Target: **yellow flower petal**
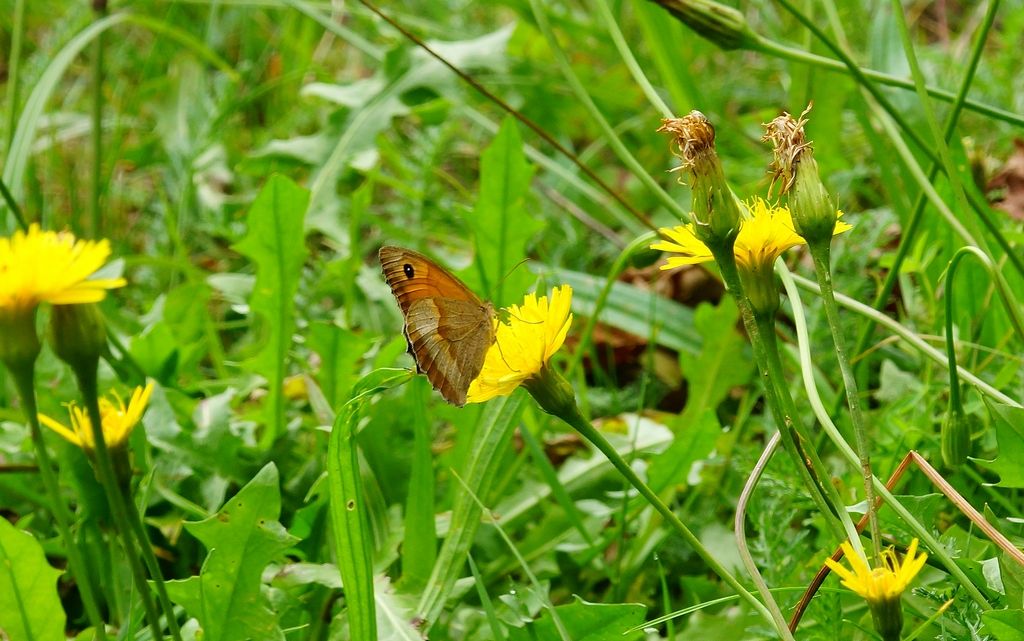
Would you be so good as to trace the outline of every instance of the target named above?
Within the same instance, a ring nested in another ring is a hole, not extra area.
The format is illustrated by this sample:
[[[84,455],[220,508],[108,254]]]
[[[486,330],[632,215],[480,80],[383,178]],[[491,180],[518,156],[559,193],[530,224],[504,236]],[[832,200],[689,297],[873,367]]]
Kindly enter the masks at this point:
[[[842,580],[842,584],[861,596],[870,603],[899,599],[914,578],[923,567],[927,559],[927,554],[923,553],[917,554],[918,540],[914,539],[908,547],[907,552],[901,563],[892,548],[883,551],[882,567],[871,568],[863,558],[846,542],[841,547],[850,566],[850,570],[829,558],[825,562]]]
[[[122,278],[89,280],[91,276],[105,263],[110,254],[110,243],[105,240],[96,241],[80,240],[66,232],[42,231],[37,224],[32,224],[27,232],[18,231],[10,238],[0,238],[0,308],[14,311],[32,309],[43,301],[55,304],[77,304],[97,302],[105,297],[107,290],[124,286],[127,282]]]
[[[126,407],[122,398],[114,394],[99,399],[99,407],[104,441],[112,450],[123,446],[143,415],[153,389],[153,383],[149,382],[145,387],[136,387]],[[58,422],[42,414],[38,415],[39,421],[70,442],[89,453],[94,449],[95,443],[93,436],[91,422],[86,411],[73,403],[68,405],[71,428],[66,427]]]
[[[512,393],[518,386],[538,373],[563,344],[572,321],[571,306],[572,289],[567,285],[553,289],[550,296],[538,297],[532,293],[526,296],[522,305],[513,305],[508,308],[508,320],[497,324],[494,344],[489,349],[479,376],[472,382],[467,393],[467,402],[476,403]]]
[[[792,217],[788,208],[783,206],[772,206],[762,199],[755,198],[745,203],[746,214],[741,222],[734,248],[738,268],[747,271],[769,269],[781,254],[792,247],[805,244],[805,240],[795,232]],[[692,224],[658,230],[666,240],[652,244],[651,248],[669,253],[668,262],[661,269],[671,269],[678,266],[696,264],[713,260],[713,256],[707,246],[696,237]],[[837,221],[834,234],[844,233],[853,227],[843,221]]]

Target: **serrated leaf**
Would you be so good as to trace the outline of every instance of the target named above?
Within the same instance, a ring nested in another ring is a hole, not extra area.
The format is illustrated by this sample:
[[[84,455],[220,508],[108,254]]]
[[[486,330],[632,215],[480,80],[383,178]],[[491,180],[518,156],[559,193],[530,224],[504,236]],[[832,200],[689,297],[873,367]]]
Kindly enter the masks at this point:
[[[623,633],[640,625],[646,612],[646,606],[639,604],[605,604],[589,603],[577,597],[573,603],[555,607],[557,616],[573,641],[626,641],[641,638],[642,630],[629,635]],[[560,639],[561,637],[549,613],[545,612],[541,617],[523,628],[514,628],[510,630],[509,641],[532,641],[538,639]]]
[[[686,421],[673,421],[679,425],[674,428],[674,437],[670,447],[652,459],[649,477],[649,484],[657,492],[661,492],[671,485],[684,483],[691,467],[695,462],[708,456],[714,447],[716,440],[721,433],[721,426],[713,410],[709,409]]]
[[[1024,641],[1024,610],[1017,609],[991,610],[982,614],[982,620],[990,633],[998,641]]]
[[[267,378],[269,389],[266,401],[265,428],[260,437],[260,445],[267,448],[284,429],[283,383],[286,372],[286,358],[291,345],[295,322],[295,300],[301,268],[307,255],[304,239],[304,219],[309,193],[284,176],[275,175],[270,178],[251,207],[247,217],[247,236],[235,245],[235,249],[254,262],[258,266],[255,286],[249,301],[251,313],[258,318],[263,341],[259,351],[246,363],[251,369]]]
[[[206,641],[284,640],[284,636],[277,624],[277,616],[261,590],[261,576],[265,566],[298,541],[278,521],[281,505],[277,467],[271,462],[233,497],[229,499],[217,514],[203,521],[186,523],[185,528],[210,550],[199,574],[188,579],[167,582],[167,588],[171,599],[185,608],[188,613],[199,621]]]
[[[18,529],[4,518],[0,518],[0,631],[8,641],[63,641],[66,616],[57,593],[57,579],[62,574],[47,563],[42,547],[31,534]]]
[[[717,307],[706,303],[698,306],[694,315],[694,324],[703,339],[700,354],[696,357],[686,352],[680,352],[679,359],[683,375],[688,381],[687,404],[682,418],[692,420],[707,410],[715,410],[732,388],[747,382],[753,370],[753,360],[744,357],[746,342],[736,330],[738,311],[731,298],[725,297]]]
[[[527,162],[523,149],[523,143],[515,121],[510,117],[506,117],[497,135],[481,156],[479,194],[473,213],[466,219],[475,234],[477,252],[476,265],[462,274],[471,287],[487,294],[496,305],[503,306],[518,302],[533,279],[528,270],[521,269],[510,272],[515,265],[525,257],[526,243],[540,229],[540,222],[526,210],[526,200],[534,170]]]
[[[984,467],[1000,475],[1000,480],[995,486],[1007,488],[1024,488],[1024,409],[985,401],[992,415],[998,444],[998,456],[992,460],[971,459]]]

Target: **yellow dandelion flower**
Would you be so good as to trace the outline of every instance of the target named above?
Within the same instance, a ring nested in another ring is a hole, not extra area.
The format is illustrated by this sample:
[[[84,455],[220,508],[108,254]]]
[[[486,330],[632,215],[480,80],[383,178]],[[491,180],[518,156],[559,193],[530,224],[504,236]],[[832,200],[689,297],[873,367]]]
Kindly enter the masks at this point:
[[[153,383],[149,382],[145,387],[136,387],[126,405],[121,397],[112,393],[111,398],[101,397],[99,401],[103,438],[110,449],[118,449],[123,447],[134,428],[143,416],[153,389]],[[71,426],[68,427],[42,414],[38,415],[40,422],[73,444],[90,454],[95,450],[95,443],[90,420],[85,409],[72,403],[68,405]]]
[[[882,556],[882,567],[872,569],[862,557],[857,553],[847,541],[841,546],[850,565],[849,569],[830,558],[825,562],[842,580],[842,584],[870,602],[898,599],[925,564],[928,555],[923,552],[917,555],[918,539],[913,539],[901,564],[892,548],[885,550]]]
[[[903,623],[901,596],[926,562],[927,554],[923,552],[917,555],[918,541],[915,537],[911,542],[901,564],[892,547],[882,552],[881,567],[873,568],[856,552],[848,542],[844,542],[841,547],[850,565],[849,569],[828,557],[824,562],[842,579],[842,584],[866,600],[871,611],[876,630],[884,641],[900,639]]]
[[[755,198],[745,203],[746,214],[741,221],[734,248],[737,265],[741,271],[754,272],[770,270],[777,258],[788,249],[806,242],[795,230],[790,210],[784,206],[772,206],[762,199]],[[660,229],[660,233],[668,240],[652,244],[651,248],[672,254],[662,269],[671,269],[679,266],[696,264],[714,260],[711,251],[696,235],[692,224]],[[834,234],[844,233],[853,227],[839,220],[836,225]]]
[[[95,279],[90,278],[106,261],[111,253],[108,240],[93,241],[79,240],[67,232],[42,231],[37,224],[32,224],[27,232],[18,231],[10,238],[0,238],[0,311],[17,312],[33,309],[42,302],[63,305],[98,302],[104,298],[107,290],[124,286],[126,282],[123,278]]]
[[[467,402],[476,403],[512,393],[518,386],[537,376],[563,344],[572,321],[570,309],[572,294],[571,286],[563,285],[552,290],[551,295],[538,297],[533,293],[527,295],[522,305],[512,305],[508,310],[508,322],[498,322],[494,342],[487,353],[480,374],[470,385],[467,395]]]

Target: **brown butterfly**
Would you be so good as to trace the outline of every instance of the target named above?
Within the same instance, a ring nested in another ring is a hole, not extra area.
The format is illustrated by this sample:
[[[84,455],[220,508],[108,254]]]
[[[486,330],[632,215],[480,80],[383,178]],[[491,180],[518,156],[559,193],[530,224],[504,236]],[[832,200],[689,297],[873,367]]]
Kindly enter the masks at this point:
[[[487,351],[495,339],[494,321],[495,311],[491,303],[483,301],[455,276],[425,256],[408,249],[385,245],[379,251],[379,258],[386,280],[399,304],[405,320],[404,332],[419,373],[425,374],[433,387],[447,402],[460,407],[465,404],[468,388],[481,371]]]

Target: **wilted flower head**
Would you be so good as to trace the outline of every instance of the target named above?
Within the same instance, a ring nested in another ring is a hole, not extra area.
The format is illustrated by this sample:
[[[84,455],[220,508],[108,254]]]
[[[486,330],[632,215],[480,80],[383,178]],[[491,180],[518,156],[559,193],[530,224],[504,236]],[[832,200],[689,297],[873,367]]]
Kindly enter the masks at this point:
[[[824,561],[842,580],[842,584],[866,600],[872,613],[876,629],[884,640],[898,639],[903,625],[900,597],[927,561],[927,555],[923,552],[917,555],[918,541],[915,537],[909,546],[901,564],[894,550],[890,547],[882,553],[881,566],[872,569],[847,541],[841,547],[850,565],[849,569],[830,558]]]
[[[680,181],[688,184],[692,191],[692,207],[691,216],[694,232],[701,241],[707,245],[726,250],[736,237],[741,216],[739,203],[726,181],[715,147],[715,128],[701,112],[694,110],[682,118],[664,119],[661,126],[657,131],[671,136],[670,149],[681,161],[681,165],[671,170],[684,172],[687,178],[680,177]]]
[[[766,132],[762,139],[773,144],[774,158],[769,169],[773,176],[773,185],[780,185],[780,195],[788,195],[795,228],[813,247],[817,243],[830,244],[837,218],[837,211],[820,178],[811,143],[806,139],[804,128],[807,122],[806,115],[812,109],[810,104],[797,119],[786,112],[764,125]]]
[[[562,347],[572,321],[571,306],[572,290],[567,284],[552,290],[551,295],[538,297],[533,293],[527,295],[522,305],[513,305],[508,308],[507,321],[498,323],[494,342],[487,353],[479,376],[471,383],[467,393],[467,403],[482,402],[498,396],[511,394],[517,387],[537,377],[547,366],[550,358]]]
[[[100,397],[99,402],[102,430],[104,441],[111,450],[117,450],[123,447],[131,433],[142,417],[153,389],[153,383],[149,383],[144,387],[136,387],[126,405],[121,397],[113,393],[109,397]],[[91,422],[85,409],[71,402],[68,406],[70,418],[70,428],[40,413],[39,421],[70,442],[91,455],[95,448],[95,443]]]

